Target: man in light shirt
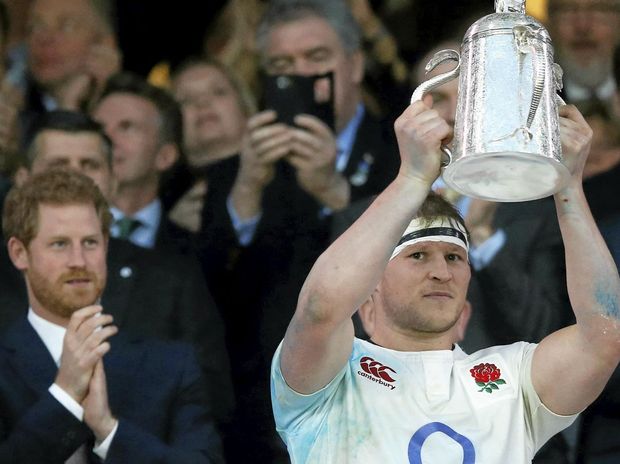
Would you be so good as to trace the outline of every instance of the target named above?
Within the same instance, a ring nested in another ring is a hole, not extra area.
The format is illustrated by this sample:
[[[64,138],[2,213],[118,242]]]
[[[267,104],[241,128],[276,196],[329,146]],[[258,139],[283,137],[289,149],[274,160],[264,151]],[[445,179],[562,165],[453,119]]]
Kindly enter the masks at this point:
[[[139,246],[162,252],[191,255],[195,259],[194,239],[191,233],[168,220],[164,206],[159,196],[161,183],[164,175],[177,164],[180,159],[183,133],[183,122],[180,107],[168,92],[151,85],[138,76],[130,73],[122,73],[111,78],[104,89],[102,97],[92,110],[92,117],[104,127],[105,132],[112,142],[113,178],[115,185],[110,197],[114,219],[111,231],[112,236],[126,239]],[[123,224],[132,220],[132,226],[124,231]]]
[[[463,220],[446,201],[429,192],[440,171],[441,145],[452,136],[450,125],[422,101],[410,105],[394,124],[402,157],[399,175],[377,198],[364,214],[319,257],[304,284],[294,316],[272,363],[272,400],[277,428],[286,443],[293,463],[412,463],[473,464],[477,462],[529,463],[544,441],[567,426],[599,395],[620,359],[620,281],[617,268],[593,220],[582,190],[583,169],[593,133],[575,107],[559,108],[563,156],[572,173],[569,183],[553,196],[566,252],[568,292],[577,323],[552,333],[537,344],[523,342],[487,348],[468,355],[454,343],[464,307],[471,271],[468,259],[469,238]],[[370,342],[355,339],[351,317],[359,309]]]
[[[4,209],[3,226],[11,260],[23,274],[26,281],[30,308],[27,315],[6,331],[0,341],[0,462],[24,463],[41,462],[88,462],[90,450],[107,463],[146,462],[220,462],[220,443],[209,416],[199,367],[190,348],[181,344],[139,340],[118,335],[111,316],[104,313],[99,301],[106,283],[106,256],[110,215],[106,201],[92,180],[74,171],[53,169],[32,177],[9,193]]]

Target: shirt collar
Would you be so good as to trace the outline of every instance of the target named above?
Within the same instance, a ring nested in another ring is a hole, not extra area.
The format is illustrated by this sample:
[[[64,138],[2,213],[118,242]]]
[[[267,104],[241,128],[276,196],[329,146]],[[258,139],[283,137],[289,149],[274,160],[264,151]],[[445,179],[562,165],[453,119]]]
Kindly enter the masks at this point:
[[[140,221],[140,225],[136,230],[135,234],[131,235],[133,241],[134,236],[139,245],[149,248],[153,247],[155,243],[156,235],[161,220],[162,212],[162,205],[158,197],[131,216]],[[111,207],[110,210],[113,216],[115,223],[126,215],[116,207]],[[117,231],[113,223],[111,234],[118,237]]]
[[[582,86],[570,80],[565,78],[564,86],[564,90],[570,101],[579,101],[591,99],[592,90]],[[616,89],[616,84],[612,76],[610,74],[605,81],[594,89],[593,89],[597,97],[601,100],[608,100],[613,96]]]
[[[39,336],[50,353],[57,366],[59,366],[61,357],[64,337],[66,329],[43,318],[37,314],[29,307],[27,318],[35,331]]]

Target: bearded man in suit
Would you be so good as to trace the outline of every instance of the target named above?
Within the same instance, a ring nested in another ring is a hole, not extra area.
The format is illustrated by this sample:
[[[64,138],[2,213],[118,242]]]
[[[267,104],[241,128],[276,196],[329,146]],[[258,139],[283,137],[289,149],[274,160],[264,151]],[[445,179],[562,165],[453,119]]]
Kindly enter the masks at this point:
[[[98,458],[110,463],[131,462],[204,463],[221,462],[219,438],[211,421],[199,366],[189,345],[139,340],[119,335],[112,316],[105,313],[99,301],[106,284],[106,256],[111,216],[104,197],[91,179],[73,170],[51,169],[32,177],[9,193],[5,203],[3,226],[11,261],[24,275],[28,294],[29,312],[6,331],[0,342],[0,461],[18,463],[45,462],[90,462]]]

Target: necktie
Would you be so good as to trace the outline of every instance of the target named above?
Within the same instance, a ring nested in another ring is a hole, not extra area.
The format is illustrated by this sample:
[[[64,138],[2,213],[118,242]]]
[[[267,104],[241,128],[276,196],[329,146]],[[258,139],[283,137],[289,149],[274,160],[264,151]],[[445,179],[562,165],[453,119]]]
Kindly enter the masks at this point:
[[[131,234],[141,225],[140,221],[134,218],[128,217],[123,217],[116,222],[118,229],[118,238],[124,239],[128,239]]]

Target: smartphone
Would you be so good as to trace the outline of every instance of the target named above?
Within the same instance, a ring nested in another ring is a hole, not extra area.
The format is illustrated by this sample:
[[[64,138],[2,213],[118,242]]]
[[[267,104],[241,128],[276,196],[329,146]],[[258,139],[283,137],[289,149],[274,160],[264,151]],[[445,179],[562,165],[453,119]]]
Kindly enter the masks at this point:
[[[300,114],[310,114],[321,120],[334,131],[334,98],[333,71],[325,74],[308,76],[284,74],[263,76],[263,109],[273,109],[277,114],[277,121],[290,125],[294,125],[294,117]]]

